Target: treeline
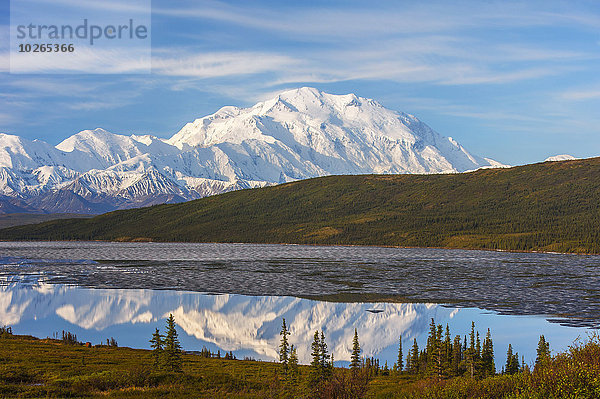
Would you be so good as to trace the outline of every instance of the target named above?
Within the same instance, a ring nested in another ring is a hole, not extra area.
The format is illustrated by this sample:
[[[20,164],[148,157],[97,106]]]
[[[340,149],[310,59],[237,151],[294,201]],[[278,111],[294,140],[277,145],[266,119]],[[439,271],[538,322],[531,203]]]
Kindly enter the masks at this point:
[[[70,345],[84,345],[90,347],[92,346],[91,342],[80,342],[78,339],[76,334],[68,331],[62,330],[62,333],[56,332],[53,333],[53,339],[60,340],[62,343]],[[107,338],[105,344],[101,342],[96,346],[118,347],[118,341],[113,337],[109,337],[111,338]]]
[[[88,219],[55,221],[0,230],[0,240],[137,240],[199,242],[283,243],[376,245],[550,251],[584,253],[600,253],[600,207],[600,158],[536,164],[504,169],[481,170],[470,173],[439,175],[382,175],[332,176],[295,182],[267,188],[242,190],[179,204],[158,206],[114,212]]]
[[[404,359],[402,340],[400,336],[397,360],[391,368],[387,364],[381,365],[378,359],[371,357],[360,357],[361,351],[357,330],[354,331],[349,368],[349,373],[345,370],[334,367],[333,353],[329,354],[324,332],[315,331],[311,348],[311,357],[310,370],[304,382],[305,390],[317,397],[349,397],[358,398],[365,394],[370,380],[379,376],[405,376],[420,379],[448,380],[457,377],[463,377],[480,380],[497,375],[495,364],[494,345],[489,328],[482,340],[472,321],[469,337],[457,335],[451,338],[449,326],[437,325],[432,318],[425,348],[419,349],[416,338]],[[299,378],[297,348],[289,344],[289,331],[283,318],[279,354],[282,372],[288,388],[291,392],[299,392],[303,385]],[[520,373],[530,373],[529,367],[517,353],[513,353],[512,345],[509,343],[506,355],[506,362],[501,371],[500,375],[514,375]],[[551,359],[549,344],[542,334],[539,339],[535,367],[548,363]]]
[[[415,338],[409,353],[406,357],[406,367],[404,371],[410,374],[424,376],[430,376],[440,379],[463,376],[480,379],[496,375],[494,347],[489,327],[482,341],[479,331],[475,331],[475,323],[472,322],[468,340],[466,335],[461,339],[460,335],[451,338],[449,326],[445,326],[445,333],[442,325],[436,325],[432,318],[426,347],[420,351]],[[524,358],[519,359],[519,354],[514,352],[510,343],[506,353],[506,361],[500,372],[502,374],[514,374],[524,371],[528,371],[528,365],[524,363]],[[539,337],[536,361],[536,365],[550,357],[549,343],[545,340],[544,334]],[[402,354],[402,342],[400,341],[398,362],[394,366],[394,370],[403,371]]]

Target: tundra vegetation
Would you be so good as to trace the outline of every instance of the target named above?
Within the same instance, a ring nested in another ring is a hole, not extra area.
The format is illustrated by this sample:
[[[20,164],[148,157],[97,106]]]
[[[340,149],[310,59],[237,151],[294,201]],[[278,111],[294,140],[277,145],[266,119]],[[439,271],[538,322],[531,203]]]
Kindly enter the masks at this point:
[[[432,320],[426,345],[420,349],[415,341],[404,344],[400,336],[397,362],[393,365],[381,365],[378,359],[363,357],[358,329],[348,347],[352,349],[348,367],[336,367],[328,349],[325,331],[315,331],[311,347],[311,361],[309,365],[299,365],[297,351],[287,325],[282,323],[279,362],[266,362],[247,359],[238,361],[231,351],[223,356],[205,349],[199,353],[186,353],[180,348],[174,318],[170,315],[164,335],[157,329],[150,339],[152,350],[143,350],[107,345],[86,346],[76,341],[77,337],[67,332],[63,334],[63,339],[38,339],[33,337],[14,335],[10,327],[0,328],[0,397],[134,397],[305,398],[527,398],[600,398],[600,336],[592,333],[586,340],[576,342],[566,351],[553,355],[544,336],[539,337],[535,365],[524,364],[512,347],[507,348],[505,363],[501,370],[496,370],[494,359],[499,350],[495,350],[490,330],[480,335],[473,323],[467,335],[452,337],[447,326],[438,325]]]

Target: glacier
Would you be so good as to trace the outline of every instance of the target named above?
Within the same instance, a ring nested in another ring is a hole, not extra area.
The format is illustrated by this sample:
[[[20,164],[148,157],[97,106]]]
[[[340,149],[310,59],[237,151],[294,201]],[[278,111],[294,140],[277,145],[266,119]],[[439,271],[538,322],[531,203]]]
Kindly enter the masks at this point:
[[[351,94],[341,95],[328,94],[313,88],[305,87],[283,92],[271,99],[247,108],[225,106],[215,113],[188,123],[168,140],[148,135],[128,135],[114,134],[100,128],[82,131],[54,146],[39,140],[30,141],[14,135],[0,134],[0,213],[25,212],[49,212],[101,213],[114,210],[185,201],[234,190],[261,187],[320,176],[353,174],[456,173],[491,167],[503,167],[501,163],[472,154],[451,137],[443,137],[412,115],[387,109],[376,101]]]

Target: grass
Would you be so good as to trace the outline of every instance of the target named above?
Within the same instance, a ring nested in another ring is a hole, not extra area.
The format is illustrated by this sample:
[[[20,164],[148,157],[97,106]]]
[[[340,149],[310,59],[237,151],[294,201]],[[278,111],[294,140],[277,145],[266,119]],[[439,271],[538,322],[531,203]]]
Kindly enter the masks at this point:
[[[504,169],[481,170],[470,173],[438,175],[382,175],[334,176],[305,180],[266,188],[237,191],[184,203],[113,212],[88,219],[66,219],[0,230],[0,240],[80,240],[289,243],[336,245],[374,245],[492,249],[519,251],[548,251],[582,253],[600,253],[600,206],[600,158],[560,162],[551,162]]]
[[[109,397],[256,398],[309,397],[309,388],[304,382],[308,376],[308,366],[300,366],[300,382],[298,388],[287,386],[279,372],[278,364],[269,362],[211,359],[189,354],[183,356],[183,373],[179,374],[153,371],[150,365],[150,351],[115,347],[98,347],[88,348],[78,345],[68,345],[56,340],[1,334],[0,339],[0,397]],[[600,336],[592,335],[586,342],[576,343],[568,350],[529,371],[513,375],[498,375],[480,380],[462,377],[441,380],[405,374],[397,375],[379,375],[370,380],[364,397],[372,398],[600,398]],[[336,397],[334,392],[347,392],[342,385],[350,382],[348,369],[336,369],[335,382],[322,391],[321,397]]]
[[[80,345],[68,345],[56,340],[47,339],[41,340],[32,337],[4,335],[0,340],[0,397],[66,397],[83,396],[136,397],[229,398],[256,398],[269,397],[277,380],[276,375],[278,368],[275,363],[233,360],[210,359],[188,354],[183,356],[184,374],[178,374],[152,371],[149,351],[128,348],[104,347],[87,348]]]

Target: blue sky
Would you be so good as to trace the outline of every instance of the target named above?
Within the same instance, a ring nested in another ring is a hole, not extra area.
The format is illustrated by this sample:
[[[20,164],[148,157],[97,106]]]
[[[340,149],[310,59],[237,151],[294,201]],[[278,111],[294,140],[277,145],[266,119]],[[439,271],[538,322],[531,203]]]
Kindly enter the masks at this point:
[[[454,137],[471,152],[513,165],[539,161],[551,155],[566,153],[580,157],[600,156],[600,2],[596,1],[426,1],[241,1],[152,1],[152,74],[84,74],[9,74],[9,3],[0,4],[0,132],[57,143],[80,130],[99,127],[121,134],[151,134],[168,138],[189,121],[215,111],[225,105],[247,106],[285,89],[309,85],[338,95],[351,92],[375,99],[387,107],[415,115],[443,135]],[[124,0],[86,1],[90,6],[121,7]],[[74,0],[54,0],[68,4]]]

